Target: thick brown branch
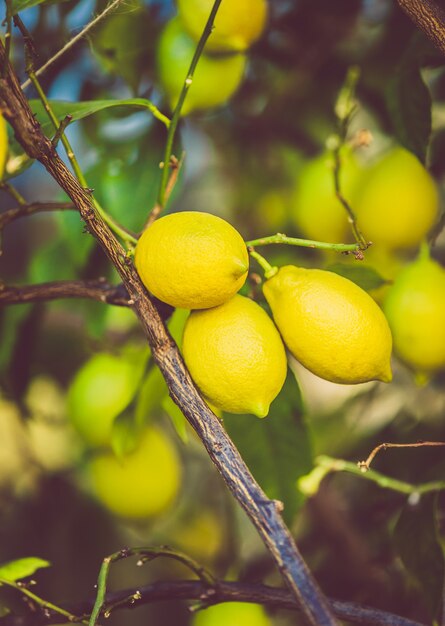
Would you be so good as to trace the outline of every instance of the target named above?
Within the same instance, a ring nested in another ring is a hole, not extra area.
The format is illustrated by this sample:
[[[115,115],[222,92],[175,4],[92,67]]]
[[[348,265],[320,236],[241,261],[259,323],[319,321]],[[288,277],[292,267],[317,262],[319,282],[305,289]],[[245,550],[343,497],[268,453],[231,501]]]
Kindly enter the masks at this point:
[[[254,479],[218,419],[210,410],[198,393],[175,344],[165,327],[156,308],[145,290],[131,261],[120,244],[94,210],[87,191],[82,188],[58,156],[50,140],[43,135],[21,91],[15,73],[8,65],[5,79],[0,79],[0,101],[6,118],[13,128],[17,139],[29,156],[40,161],[77,207],[90,232],[102,247],[120,275],[129,295],[131,304],[139,319],[149,342],[154,357],[167,383],[170,394],[201,439],[210,456],[232,493],[247,513],[273,557],[289,589],[300,605],[309,623],[314,625],[331,626],[337,623],[326,599],[313,578],[281,517],[277,503],[269,500]],[[0,66],[6,63],[4,48],[0,42]]]
[[[437,48],[441,50],[444,55],[445,53],[445,9],[432,0],[397,0],[402,9],[420,30],[422,30]]]
[[[103,279],[83,281],[77,280],[42,283],[34,285],[18,286],[5,286],[0,285],[0,305],[9,305],[40,302],[53,300],[74,298],[79,299],[90,299],[113,305],[125,306],[129,306],[129,297],[123,285],[110,285]]]
[[[4,229],[5,226],[16,220],[36,213],[70,210],[77,210],[73,203],[66,202],[64,203],[36,203],[21,205],[15,208],[6,210],[0,214],[0,232]]]

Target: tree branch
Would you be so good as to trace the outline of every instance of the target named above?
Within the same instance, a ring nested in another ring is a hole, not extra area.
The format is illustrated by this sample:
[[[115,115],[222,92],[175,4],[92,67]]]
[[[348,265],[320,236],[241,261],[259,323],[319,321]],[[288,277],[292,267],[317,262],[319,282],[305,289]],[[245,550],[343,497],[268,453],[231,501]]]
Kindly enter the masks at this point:
[[[41,203],[37,202],[35,203],[27,204],[11,209],[6,210],[0,214],[0,231],[4,230],[4,227],[17,219],[41,212],[49,212],[69,210],[77,210],[73,203],[66,202],[64,203]]]
[[[88,229],[101,246],[121,277],[130,298],[131,305],[138,317],[149,342],[153,356],[167,383],[171,397],[181,410],[202,441],[210,457],[234,496],[245,510],[274,559],[293,596],[299,604],[309,623],[318,626],[332,626],[337,623],[325,598],[310,572],[281,517],[279,504],[269,500],[256,482],[216,416],[212,413],[199,394],[184,364],[177,347],[165,327],[156,308],[145,290],[130,258],[95,210],[88,193],[73,176],[58,155],[50,140],[44,136],[38,123],[35,119],[21,90],[16,76],[6,59],[4,47],[0,41],[0,66],[6,64],[7,70],[4,78],[0,79],[0,98],[4,116],[13,128],[17,139],[29,156],[39,160],[77,207]]]
[[[441,50],[445,55],[445,10],[433,0],[397,0],[400,7],[408,16],[420,30],[422,30],[437,48]]]
[[[86,281],[76,280],[72,280],[42,283],[34,285],[18,286],[10,286],[0,285],[0,305],[10,305],[48,301],[60,299],[68,299],[72,298],[85,299],[90,299],[109,304],[121,306],[129,306],[129,297],[123,285],[111,285],[107,283],[105,279],[99,279]]]

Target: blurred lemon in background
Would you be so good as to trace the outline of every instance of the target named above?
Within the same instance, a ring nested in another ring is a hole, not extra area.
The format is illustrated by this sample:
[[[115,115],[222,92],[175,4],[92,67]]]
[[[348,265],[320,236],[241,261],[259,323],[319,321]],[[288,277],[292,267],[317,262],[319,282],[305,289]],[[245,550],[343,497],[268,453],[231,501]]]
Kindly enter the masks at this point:
[[[182,109],[182,114],[185,115],[195,110],[203,110],[225,104],[235,92],[241,83],[245,71],[246,57],[242,54],[232,54],[228,56],[216,57],[202,54],[197,66]],[[156,57],[159,78],[167,96],[172,110],[176,105],[177,101],[184,84],[196,47],[195,41],[185,32],[179,18],[174,18],[168,22],[161,35],[158,44]]]
[[[181,463],[177,452],[173,444],[163,431],[156,427],[152,426],[144,430],[136,448],[119,459],[111,452],[98,454],[89,461],[87,472],[92,490],[98,500],[113,514],[128,519],[146,519],[160,514],[169,508],[178,494],[181,482]]]
[[[435,261],[429,258],[427,252],[422,252],[419,257],[401,272],[390,289],[384,302],[384,310],[392,331],[395,351],[401,359],[417,372],[426,375],[445,367],[445,270]]]
[[[192,622],[193,626],[272,626],[272,621],[268,616],[262,605],[249,603],[235,602],[228,602],[209,607],[198,612],[193,618]]]
[[[2,178],[4,173],[6,161],[7,160],[8,144],[7,128],[5,118],[0,114],[0,179]]]
[[[268,8],[266,0],[223,0],[217,12],[214,22],[214,29],[206,44],[206,49],[216,51],[241,51],[246,49],[260,36],[264,29],[267,20]],[[214,0],[178,0],[178,11],[186,29],[196,42],[200,39],[214,3]]]

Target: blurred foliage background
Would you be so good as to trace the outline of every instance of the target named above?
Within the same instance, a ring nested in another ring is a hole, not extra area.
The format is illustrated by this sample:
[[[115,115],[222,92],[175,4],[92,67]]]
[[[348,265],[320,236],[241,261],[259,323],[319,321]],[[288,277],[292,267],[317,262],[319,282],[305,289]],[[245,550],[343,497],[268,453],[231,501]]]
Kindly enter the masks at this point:
[[[125,545],[170,545],[190,554],[220,577],[280,584],[280,578],[253,528],[231,498],[200,444],[171,402],[131,311],[90,301],[74,300],[0,308],[1,407],[0,411],[0,562],[36,555],[53,564],[36,575],[38,594],[62,606],[75,606],[92,597],[101,559]],[[364,129],[371,145],[357,148],[357,158],[367,164],[396,142],[423,159],[440,186],[445,173],[445,60],[391,0],[273,0],[264,35],[248,50],[245,74],[239,89],[225,106],[193,112],[182,120],[175,153],[186,155],[168,211],[205,210],[229,219],[247,240],[279,232],[302,237],[294,207],[304,164],[325,151],[328,138],[338,131],[334,105],[350,66],[358,66],[357,109],[348,131],[351,138]],[[420,386],[412,372],[395,357],[393,382],[343,386],[320,380],[294,362],[284,389],[263,421],[250,416],[223,416],[226,428],[268,496],[284,501],[284,516],[312,570],[329,597],[368,604],[429,623],[440,619],[444,580],[445,501],[442,493],[406,495],[349,473],[310,474],[320,454],[358,462],[382,442],[410,443],[422,440],[445,441],[444,371]],[[161,31],[177,10],[171,1],[128,0],[42,75],[41,82],[50,100],[83,101],[147,97],[169,116],[170,111],[155,61]],[[123,106],[104,109],[71,125],[67,132],[89,184],[104,207],[127,228],[139,233],[157,196],[166,132],[164,126],[146,111]],[[1,280],[6,284],[27,284],[56,280],[105,277],[116,282],[117,277],[74,211],[63,211],[18,220],[6,227],[2,237]],[[86,23],[106,6],[102,1],[70,0],[28,7],[21,15],[35,42],[42,63],[60,49]],[[411,484],[445,480],[445,452],[439,448],[389,450],[375,459],[373,467],[381,473]],[[7,177],[28,202],[66,200],[38,163],[13,176],[19,150],[12,141]],[[161,560],[140,568],[125,560],[114,568],[110,584],[115,590],[189,575],[183,568]],[[109,624],[189,624],[192,618],[184,602],[172,601],[110,615]],[[109,477],[134,450],[147,428],[161,441],[155,470],[138,462],[128,470],[133,489],[108,484],[99,463],[110,463],[104,474]],[[319,267],[356,264],[354,258],[280,245],[266,249],[269,262]],[[0,587],[0,623],[11,624],[17,615],[31,625],[30,610],[18,595]],[[170,494],[155,511],[129,514],[122,502],[131,490],[151,498],[164,497],[168,488]],[[406,264],[418,254],[414,246],[375,266],[365,254],[365,265],[376,268],[380,277],[393,278],[391,263]],[[79,423],[91,412],[106,420],[98,439]],[[436,221],[432,254],[439,262],[445,262],[445,238]],[[23,45],[14,29],[13,62],[25,80]],[[156,497],[142,480],[145,473],[171,483]],[[75,391],[76,381],[89,366],[88,380],[96,381],[92,392]],[[282,611],[271,614],[272,624],[298,623],[297,615]],[[179,342],[185,315],[178,310],[168,322]],[[254,267],[246,292],[261,300]],[[5,191],[0,194],[3,211],[14,203]],[[115,384],[100,379],[105,367]],[[107,362],[97,365],[97,355]]]

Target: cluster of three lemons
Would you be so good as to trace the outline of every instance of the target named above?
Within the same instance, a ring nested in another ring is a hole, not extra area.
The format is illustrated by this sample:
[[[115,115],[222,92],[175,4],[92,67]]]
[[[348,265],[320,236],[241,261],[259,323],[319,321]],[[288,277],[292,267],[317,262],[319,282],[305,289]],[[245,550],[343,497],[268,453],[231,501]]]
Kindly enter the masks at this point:
[[[203,110],[224,104],[237,90],[245,73],[246,59],[245,50],[260,36],[265,26],[268,12],[266,0],[223,0],[216,15],[213,29],[197,67],[182,109],[182,114],[187,114],[194,110]],[[160,80],[172,108],[176,105],[198,42],[205,26],[213,5],[213,0],[178,0],[178,15],[168,22],[161,34],[157,49],[157,67]]]
[[[260,417],[266,416],[270,405],[281,389],[287,373],[285,345],[296,358],[315,374],[340,383],[357,383],[373,379],[390,380],[391,335],[386,321],[380,309],[368,294],[346,278],[321,270],[307,270],[294,266],[282,267],[264,283],[264,295],[272,311],[275,323],[261,306],[249,298],[238,294],[247,277],[249,262],[246,245],[240,234],[228,222],[212,214],[190,211],[171,214],[161,218],[146,229],[139,240],[135,251],[135,264],[142,281],[149,291],[161,300],[173,306],[192,310],[184,329],[182,348],[183,355],[192,377],[206,399],[214,406],[230,413],[251,413]]]

